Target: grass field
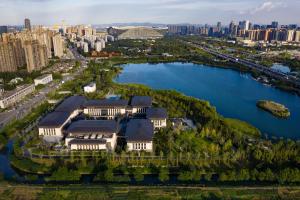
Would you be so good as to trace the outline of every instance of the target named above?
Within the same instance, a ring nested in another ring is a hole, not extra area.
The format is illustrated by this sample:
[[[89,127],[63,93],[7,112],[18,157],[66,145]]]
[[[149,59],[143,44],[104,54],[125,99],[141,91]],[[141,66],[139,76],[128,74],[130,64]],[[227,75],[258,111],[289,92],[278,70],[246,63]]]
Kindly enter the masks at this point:
[[[243,199],[241,200],[250,199],[260,200],[277,199],[288,199],[295,200],[300,199],[300,187],[224,187],[220,188],[216,187],[194,187],[172,186],[134,186],[118,185],[96,186],[78,185],[58,187],[44,186],[20,186],[2,185],[0,188],[0,200],[6,200],[10,199],[21,200],[50,199],[54,200],[59,199],[71,200],[75,199],[78,200],[82,199],[86,200],[111,199],[142,199],[144,200],[151,199],[157,200],[164,199],[169,200],[178,199]]]

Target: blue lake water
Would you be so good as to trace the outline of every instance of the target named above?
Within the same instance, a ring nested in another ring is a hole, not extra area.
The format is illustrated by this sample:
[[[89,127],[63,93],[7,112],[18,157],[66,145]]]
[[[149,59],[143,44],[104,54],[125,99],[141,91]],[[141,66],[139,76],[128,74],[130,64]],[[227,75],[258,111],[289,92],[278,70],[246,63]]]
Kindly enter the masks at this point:
[[[123,66],[125,70],[114,80],[120,83],[137,83],[146,85],[156,89],[174,89],[186,95],[209,101],[212,105],[216,107],[218,112],[225,117],[236,118],[247,122],[255,126],[260,129],[263,135],[273,136],[297,139],[300,139],[300,97],[262,84],[252,79],[251,75],[242,73],[228,69],[216,68],[203,65],[198,65],[190,63],[163,63],[159,64],[128,64]],[[291,117],[286,120],[277,118],[266,112],[261,110],[256,107],[256,102],[263,99],[272,100],[281,103],[290,109]]]

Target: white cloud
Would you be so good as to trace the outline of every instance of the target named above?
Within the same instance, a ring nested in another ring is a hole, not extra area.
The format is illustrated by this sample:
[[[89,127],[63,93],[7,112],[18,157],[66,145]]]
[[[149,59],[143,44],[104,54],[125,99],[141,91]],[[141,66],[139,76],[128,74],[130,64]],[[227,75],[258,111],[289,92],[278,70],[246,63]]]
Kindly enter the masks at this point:
[[[260,5],[252,10],[250,10],[250,14],[254,14],[260,12],[269,12],[279,7],[284,5],[283,2],[273,1],[267,1],[265,2],[264,2]]]

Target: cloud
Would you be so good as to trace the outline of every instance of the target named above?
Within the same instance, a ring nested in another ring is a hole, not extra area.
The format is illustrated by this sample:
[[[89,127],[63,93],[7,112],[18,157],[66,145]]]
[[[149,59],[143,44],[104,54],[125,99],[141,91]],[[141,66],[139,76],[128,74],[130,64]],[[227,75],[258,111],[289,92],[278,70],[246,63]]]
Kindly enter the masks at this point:
[[[250,14],[255,14],[259,12],[269,12],[279,7],[284,5],[283,2],[265,1],[267,2],[264,2],[260,5],[254,9],[250,11]]]
[[[18,24],[23,23],[23,18],[28,17],[32,20],[32,24],[52,24],[65,19],[69,24],[84,23],[110,23],[114,22],[147,21],[165,23],[180,23],[184,22],[195,23],[208,23],[215,24],[217,20],[226,23],[232,20],[237,20],[248,19],[258,23],[267,23],[272,20],[277,20],[283,23],[294,23],[299,21],[300,0],[107,0],[14,0],[0,0],[0,24]]]

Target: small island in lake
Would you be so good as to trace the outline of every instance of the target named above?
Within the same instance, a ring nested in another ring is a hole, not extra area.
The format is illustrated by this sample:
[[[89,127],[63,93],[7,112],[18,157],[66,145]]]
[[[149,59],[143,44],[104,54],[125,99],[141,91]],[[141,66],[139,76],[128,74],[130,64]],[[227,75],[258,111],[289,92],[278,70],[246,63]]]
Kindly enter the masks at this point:
[[[289,109],[284,106],[284,105],[271,101],[263,100],[259,100],[256,105],[260,108],[268,112],[269,112],[275,116],[281,118],[288,118],[290,115]]]

